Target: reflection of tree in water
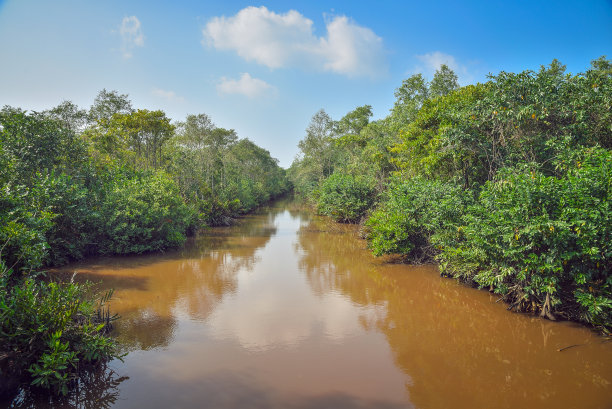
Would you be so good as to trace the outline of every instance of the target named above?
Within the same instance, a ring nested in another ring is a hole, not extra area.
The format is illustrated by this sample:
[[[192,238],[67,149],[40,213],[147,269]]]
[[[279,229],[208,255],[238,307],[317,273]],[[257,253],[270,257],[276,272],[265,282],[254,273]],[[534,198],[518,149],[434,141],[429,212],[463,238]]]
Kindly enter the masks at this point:
[[[75,381],[75,388],[66,396],[59,396],[49,395],[49,391],[26,387],[21,389],[11,403],[6,402],[6,406],[10,409],[31,409],[43,407],[84,409],[103,409],[112,407],[118,399],[120,394],[119,387],[122,382],[128,379],[128,377],[120,377],[111,369],[104,364],[86,371],[82,371],[77,381]]]
[[[288,211],[291,217],[295,219],[299,217],[302,221],[307,222],[311,220],[312,214],[312,210],[307,206],[305,202],[298,200],[290,200],[285,203],[284,209]]]
[[[367,273],[371,259],[364,250],[365,246],[364,242],[351,238],[355,230],[355,226],[350,225],[338,224],[328,219],[317,217],[302,225],[298,233],[298,240],[295,248],[300,253],[299,266],[305,273],[311,287],[316,294],[324,294],[332,290],[358,284],[352,280],[355,275]],[[349,296],[353,302],[363,305],[372,305],[383,299],[373,299],[381,294],[364,291],[350,291],[345,294]]]
[[[413,266],[386,264],[372,257],[365,249],[365,242],[356,238],[356,227],[339,225],[316,218],[300,229],[296,250],[300,257],[300,266],[316,294],[340,292],[359,305],[385,305],[386,313],[375,316],[375,322],[361,321],[365,328],[376,328],[386,336],[398,367],[412,379],[406,384],[412,403],[419,407],[490,407],[493,398],[496,407],[535,407],[544,399],[561,407],[584,407],[584,396],[605,396],[611,374],[605,363],[612,359],[611,350],[598,343],[589,348],[575,348],[572,355],[560,355],[557,348],[584,342],[592,337],[587,331],[576,330],[568,326],[507,312],[502,305],[493,303],[488,293],[464,287],[449,279],[440,278],[434,266]]]
[[[150,313],[145,310],[122,314],[114,330],[114,334],[124,352],[139,350],[146,350],[168,346],[172,338],[176,325],[176,321],[170,317],[164,317]]]
[[[284,209],[278,205],[258,214],[246,216],[233,226],[207,229],[189,241],[182,250],[161,254],[130,257],[116,257],[96,260],[87,264],[77,264],[66,269],[65,276],[71,276],[74,271],[78,271],[76,278],[81,281],[90,281],[100,283],[97,287],[101,292],[114,287],[115,295],[111,303],[111,310],[122,316],[116,323],[114,332],[121,343],[127,350],[143,350],[168,346],[177,324],[177,309],[185,312],[193,319],[204,320],[226,294],[235,292],[237,285],[236,274],[241,271],[251,270],[258,260],[257,250],[265,245],[276,232],[273,218]]]

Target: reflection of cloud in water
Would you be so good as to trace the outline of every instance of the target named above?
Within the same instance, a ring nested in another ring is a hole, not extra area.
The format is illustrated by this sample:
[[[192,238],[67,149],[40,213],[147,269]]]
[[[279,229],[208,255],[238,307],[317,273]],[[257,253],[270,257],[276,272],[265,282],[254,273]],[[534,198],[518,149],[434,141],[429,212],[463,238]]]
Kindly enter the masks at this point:
[[[108,276],[119,286],[114,304],[124,318],[116,329],[133,348],[121,369],[128,370],[131,380],[122,387],[122,396],[116,407],[191,407],[340,408],[390,408],[405,407],[405,376],[391,363],[391,355],[384,338],[376,330],[376,324],[385,313],[384,303],[361,303],[328,285],[337,281],[334,277],[347,273],[337,269],[334,262],[321,269],[308,269],[298,265],[295,252],[295,231],[305,222],[297,210],[246,219],[242,226],[215,229],[194,240],[191,248],[169,257],[141,258],[123,268],[113,265],[106,270],[103,265],[86,270],[95,276]]]
[[[211,230],[193,240],[189,248],[166,255],[118,259],[85,268],[89,279],[103,279],[117,288],[113,309],[124,317],[117,330],[138,349],[127,356],[125,367],[132,379],[122,385],[121,397],[113,407],[316,408],[393,408],[409,406],[449,408],[496,407],[608,407],[610,392],[610,348],[584,329],[510,313],[485,292],[464,287],[451,280],[440,279],[432,266],[414,267],[386,264],[365,251],[365,242],[356,238],[356,227],[329,223],[327,219],[301,214],[298,206],[285,211],[282,205],[266,214],[249,216],[236,226]],[[574,344],[582,346],[561,352],[557,349]],[[163,352],[153,348],[164,345]]]
[[[297,298],[293,294],[270,292],[262,294],[257,300],[237,297],[215,311],[208,321],[219,337],[233,337],[245,348],[253,350],[265,350],[273,348],[297,346],[301,342],[317,332],[321,332],[327,338],[335,341],[339,341],[357,332],[360,327],[360,320],[356,317],[355,306],[351,304],[343,297],[339,295],[326,296],[319,299]],[[373,310],[363,309],[359,313],[363,315],[371,315]],[[286,317],[282,319],[279,315]]]
[[[293,265],[285,265],[279,258],[281,254],[292,254],[292,243],[287,240],[274,240],[264,251],[271,253],[262,255],[262,263],[254,266],[254,270],[241,270],[236,276],[240,291],[227,298],[216,308],[207,321],[216,337],[234,339],[245,348],[256,351],[262,351],[274,348],[286,348],[295,347],[308,338],[314,336],[321,336],[333,341],[339,341],[356,333],[364,327],[364,322],[373,322],[373,317],[382,314],[378,306],[358,306],[339,293],[330,293],[315,295],[310,287],[304,286],[302,281],[288,280],[287,272],[296,268],[294,258],[289,261]]]

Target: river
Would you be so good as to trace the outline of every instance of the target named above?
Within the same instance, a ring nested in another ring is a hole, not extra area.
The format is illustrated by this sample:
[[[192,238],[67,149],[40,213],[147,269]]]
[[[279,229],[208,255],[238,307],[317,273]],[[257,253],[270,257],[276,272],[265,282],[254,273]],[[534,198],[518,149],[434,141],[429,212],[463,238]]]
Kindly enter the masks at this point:
[[[435,266],[408,266],[373,257],[357,234],[356,226],[336,224],[312,214],[290,201],[279,201],[243,219],[233,227],[207,229],[178,251],[157,255],[96,259],[69,266],[63,274],[99,283],[100,288],[115,288],[111,309],[122,316],[114,331],[128,353],[123,362],[113,361],[100,379],[91,381],[69,405],[84,407],[143,408],[480,408],[612,408],[612,343],[578,324],[555,322],[507,311],[494,295],[439,276]],[[26,408],[30,403],[22,396],[13,406]]]

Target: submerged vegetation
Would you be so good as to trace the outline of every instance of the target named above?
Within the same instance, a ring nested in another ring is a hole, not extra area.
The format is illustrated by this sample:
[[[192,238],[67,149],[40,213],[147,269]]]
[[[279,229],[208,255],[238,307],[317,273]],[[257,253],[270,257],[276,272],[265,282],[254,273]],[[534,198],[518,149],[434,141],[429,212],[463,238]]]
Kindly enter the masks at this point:
[[[246,139],[239,139],[235,131],[216,127],[206,114],[189,115],[184,122],[173,124],[164,112],[133,108],[127,96],[102,90],[88,112],[67,101],[46,112],[30,112],[5,106],[0,113],[0,395],[27,379],[34,385],[65,395],[87,367],[102,363],[119,355],[117,347],[108,334],[111,321],[107,312],[101,313],[108,296],[96,301],[90,298],[87,286],[40,279],[42,269],[93,255],[128,254],[163,250],[180,246],[196,229],[209,225],[228,224],[234,218],[287,191],[289,187],[285,174],[268,152]]]
[[[460,87],[453,71],[443,64],[429,83],[419,74],[408,77],[396,91],[396,102],[387,118],[371,122],[372,107],[362,105],[335,122],[323,110],[315,114],[299,146],[301,152],[287,172],[298,193],[311,199],[319,212],[342,222],[362,222],[371,250],[378,255],[393,253],[402,255],[408,262],[438,261],[441,273],[499,294],[509,303],[509,309],[534,312],[551,319],[562,318],[585,322],[609,333],[612,328],[612,214],[610,198],[612,189],[612,64],[602,56],[584,73],[569,75],[557,60],[537,71],[491,75],[486,83]]]

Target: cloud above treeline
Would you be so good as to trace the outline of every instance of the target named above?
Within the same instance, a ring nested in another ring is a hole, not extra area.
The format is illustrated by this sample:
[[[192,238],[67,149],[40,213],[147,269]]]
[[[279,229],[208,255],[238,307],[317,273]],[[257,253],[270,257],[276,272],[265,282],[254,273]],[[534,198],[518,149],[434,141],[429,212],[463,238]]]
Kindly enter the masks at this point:
[[[243,73],[239,79],[230,79],[223,76],[217,86],[217,92],[220,94],[237,94],[246,96],[250,98],[254,98],[268,95],[272,95],[276,93],[277,89],[261,79],[253,78],[249,73]]]
[[[312,21],[293,9],[281,15],[262,7],[246,7],[231,17],[215,17],[208,21],[203,31],[203,44],[219,50],[235,51],[241,58],[272,68],[297,67],[332,72],[352,77],[379,77],[387,72],[386,56],[382,39],[369,28],[358,25],[346,16],[336,16],[326,20],[326,35],[320,38],[314,34]]]
[[[431,79],[435,73],[440,67],[444,63],[457,74],[459,78],[459,82],[463,84],[472,80],[472,77],[469,73],[466,66],[462,64],[460,64],[454,56],[439,51],[436,51],[416,56],[416,59],[420,62],[413,71],[416,73],[420,72]]]
[[[158,88],[154,88],[151,92],[151,94],[155,96],[166,100],[170,102],[179,103],[185,102],[184,98],[176,94],[174,91],[166,90]]]
[[[122,38],[122,45],[121,50],[124,58],[131,58],[135,47],[144,47],[144,37],[139,19],[135,16],[123,17],[123,19],[119,31]]]

